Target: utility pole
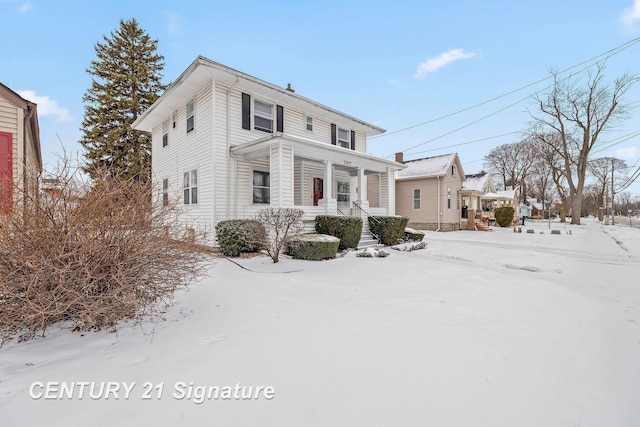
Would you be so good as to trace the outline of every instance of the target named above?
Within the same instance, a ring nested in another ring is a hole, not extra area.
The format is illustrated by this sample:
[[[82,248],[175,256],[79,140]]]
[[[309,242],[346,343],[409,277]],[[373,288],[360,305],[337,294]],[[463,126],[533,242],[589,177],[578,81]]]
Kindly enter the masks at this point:
[[[614,201],[614,195],[615,197],[614,190],[614,164],[615,160],[613,157],[611,160],[612,165],[611,176],[611,196],[612,194],[611,201],[611,206],[612,220],[611,225],[615,225]]]

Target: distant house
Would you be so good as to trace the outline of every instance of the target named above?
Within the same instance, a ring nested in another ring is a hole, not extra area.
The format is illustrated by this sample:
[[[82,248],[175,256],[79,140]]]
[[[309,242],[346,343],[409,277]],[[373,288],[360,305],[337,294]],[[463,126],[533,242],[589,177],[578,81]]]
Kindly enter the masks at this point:
[[[42,162],[37,109],[37,105],[23,98],[4,84],[0,83],[0,213],[9,213],[38,191],[38,178],[42,170]]]
[[[462,203],[469,210],[477,211],[488,210],[488,202],[483,200],[482,196],[489,193],[495,193],[496,189],[492,175],[487,172],[482,171],[477,174],[471,174],[465,175],[465,181],[461,191]]]
[[[134,129],[152,132],[152,171],[155,182],[163,191],[163,198],[178,196],[185,209],[185,221],[211,231],[211,243],[215,243],[214,226],[221,220],[251,218],[264,207],[303,209],[305,221],[312,222],[319,214],[368,216],[367,215],[395,215],[395,171],[403,165],[366,154],[367,137],[384,133],[383,129],[299,95],[291,87],[283,88],[199,56],[175,81],[157,101],[135,121]]]
[[[408,161],[404,161],[402,153],[396,153],[396,162],[405,164],[405,168],[395,172],[396,186],[396,214],[409,217],[409,226],[421,230],[451,231],[460,229],[461,211],[461,192],[465,178],[464,172],[459,157],[456,153]]]

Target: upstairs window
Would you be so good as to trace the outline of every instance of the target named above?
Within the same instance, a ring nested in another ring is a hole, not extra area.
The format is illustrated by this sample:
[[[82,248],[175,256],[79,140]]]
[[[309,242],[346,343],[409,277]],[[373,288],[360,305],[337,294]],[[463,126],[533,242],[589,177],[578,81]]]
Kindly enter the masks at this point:
[[[273,115],[273,105],[269,104],[256,100],[254,100],[254,129],[266,132],[273,133],[273,124],[274,120]]]
[[[355,131],[351,130],[351,131],[341,128],[340,128],[335,124],[331,124],[331,144],[334,145],[353,150],[355,150]]]
[[[165,147],[168,145],[168,138],[169,140],[168,133],[169,125],[168,121],[166,121],[162,123],[162,146]]]
[[[194,204],[198,204],[198,173],[197,169],[189,171],[183,173],[183,201],[185,205]]]
[[[456,169],[455,165],[452,165],[451,168],[451,175],[454,176],[456,175]]]
[[[350,135],[349,131],[341,128],[338,128],[338,145],[344,148],[349,148],[350,146]]]
[[[186,122],[186,132],[189,133],[194,130],[195,126],[195,100],[191,100],[191,101],[187,103],[186,110],[187,121]]]
[[[270,203],[270,173],[261,171],[253,171],[253,203],[268,204]]]
[[[313,117],[307,116],[306,117],[306,130],[310,132],[313,132]]]

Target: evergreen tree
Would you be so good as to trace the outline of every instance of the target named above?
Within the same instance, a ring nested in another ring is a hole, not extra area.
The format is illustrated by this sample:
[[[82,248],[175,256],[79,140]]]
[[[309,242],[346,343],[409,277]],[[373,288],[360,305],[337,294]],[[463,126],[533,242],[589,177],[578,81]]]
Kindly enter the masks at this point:
[[[151,137],[149,133],[133,130],[132,125],[139,115],[153,103],[165,87],[161,82],[164,58],[157,53],[157,40],[153,40],[139,26],[135,18],[127,21],[121,20],[119,29],[111,33],[111,37],[104,36],[104,43],[96,43],[95,48],[97,57],[86,71],[92,76],[92,84],[83,97],[85,104],[85,113],[82,125],[83,136],[80,142],[84,148],[87,163],[84,169],[93,179],[105,168],[111,176],[132,177],[142,182],[149,182],[151,173]]]

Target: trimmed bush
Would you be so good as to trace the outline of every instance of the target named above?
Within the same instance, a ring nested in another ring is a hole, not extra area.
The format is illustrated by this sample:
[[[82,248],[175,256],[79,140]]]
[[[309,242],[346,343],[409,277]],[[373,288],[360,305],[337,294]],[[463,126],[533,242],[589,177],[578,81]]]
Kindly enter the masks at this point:
[[[221,253],[226,256],[236,257],[243,253],[258,252],[262,247],[261,243],[264,239],[265,229],[257,220],[237,220],[231,220],[221,221],[215,226],[216,232],[216,239],[220,247]]]
[[[406,240],[417,241],[419,242],[423,240],[425,233],[421,231],[415,230],[411,228],[407,227],[404,231],[404,237]]]
[[[324,234],[336,237],[340,239],[339,250],[344,250],[350,248],[356,249],[361,239],[362,231],[362,219],[358,217],[322,215],[321,215],[315,217],[316,225],[316,232],[320,234]]]
[[[312,260],[322,260],[335,258],[340,243],[340,239],[333,236],[321,234],[304,234],[294,236],[288,240],[285,250],[286,254],[291,256],[295,259]]]
[[[507,227],[511,225],[514,219],[515,210],[513,207],[505,206],[503,207],[499,207],[494,210],[495,213],[496,223],[502,227]]]
[[[382,245],[393,245],[403,238],[405,228],[406,228],[409,220],[407,217],[397,216],[373,216],[368,219],[369,223],[369,227],[372,233],[380,237]]]

